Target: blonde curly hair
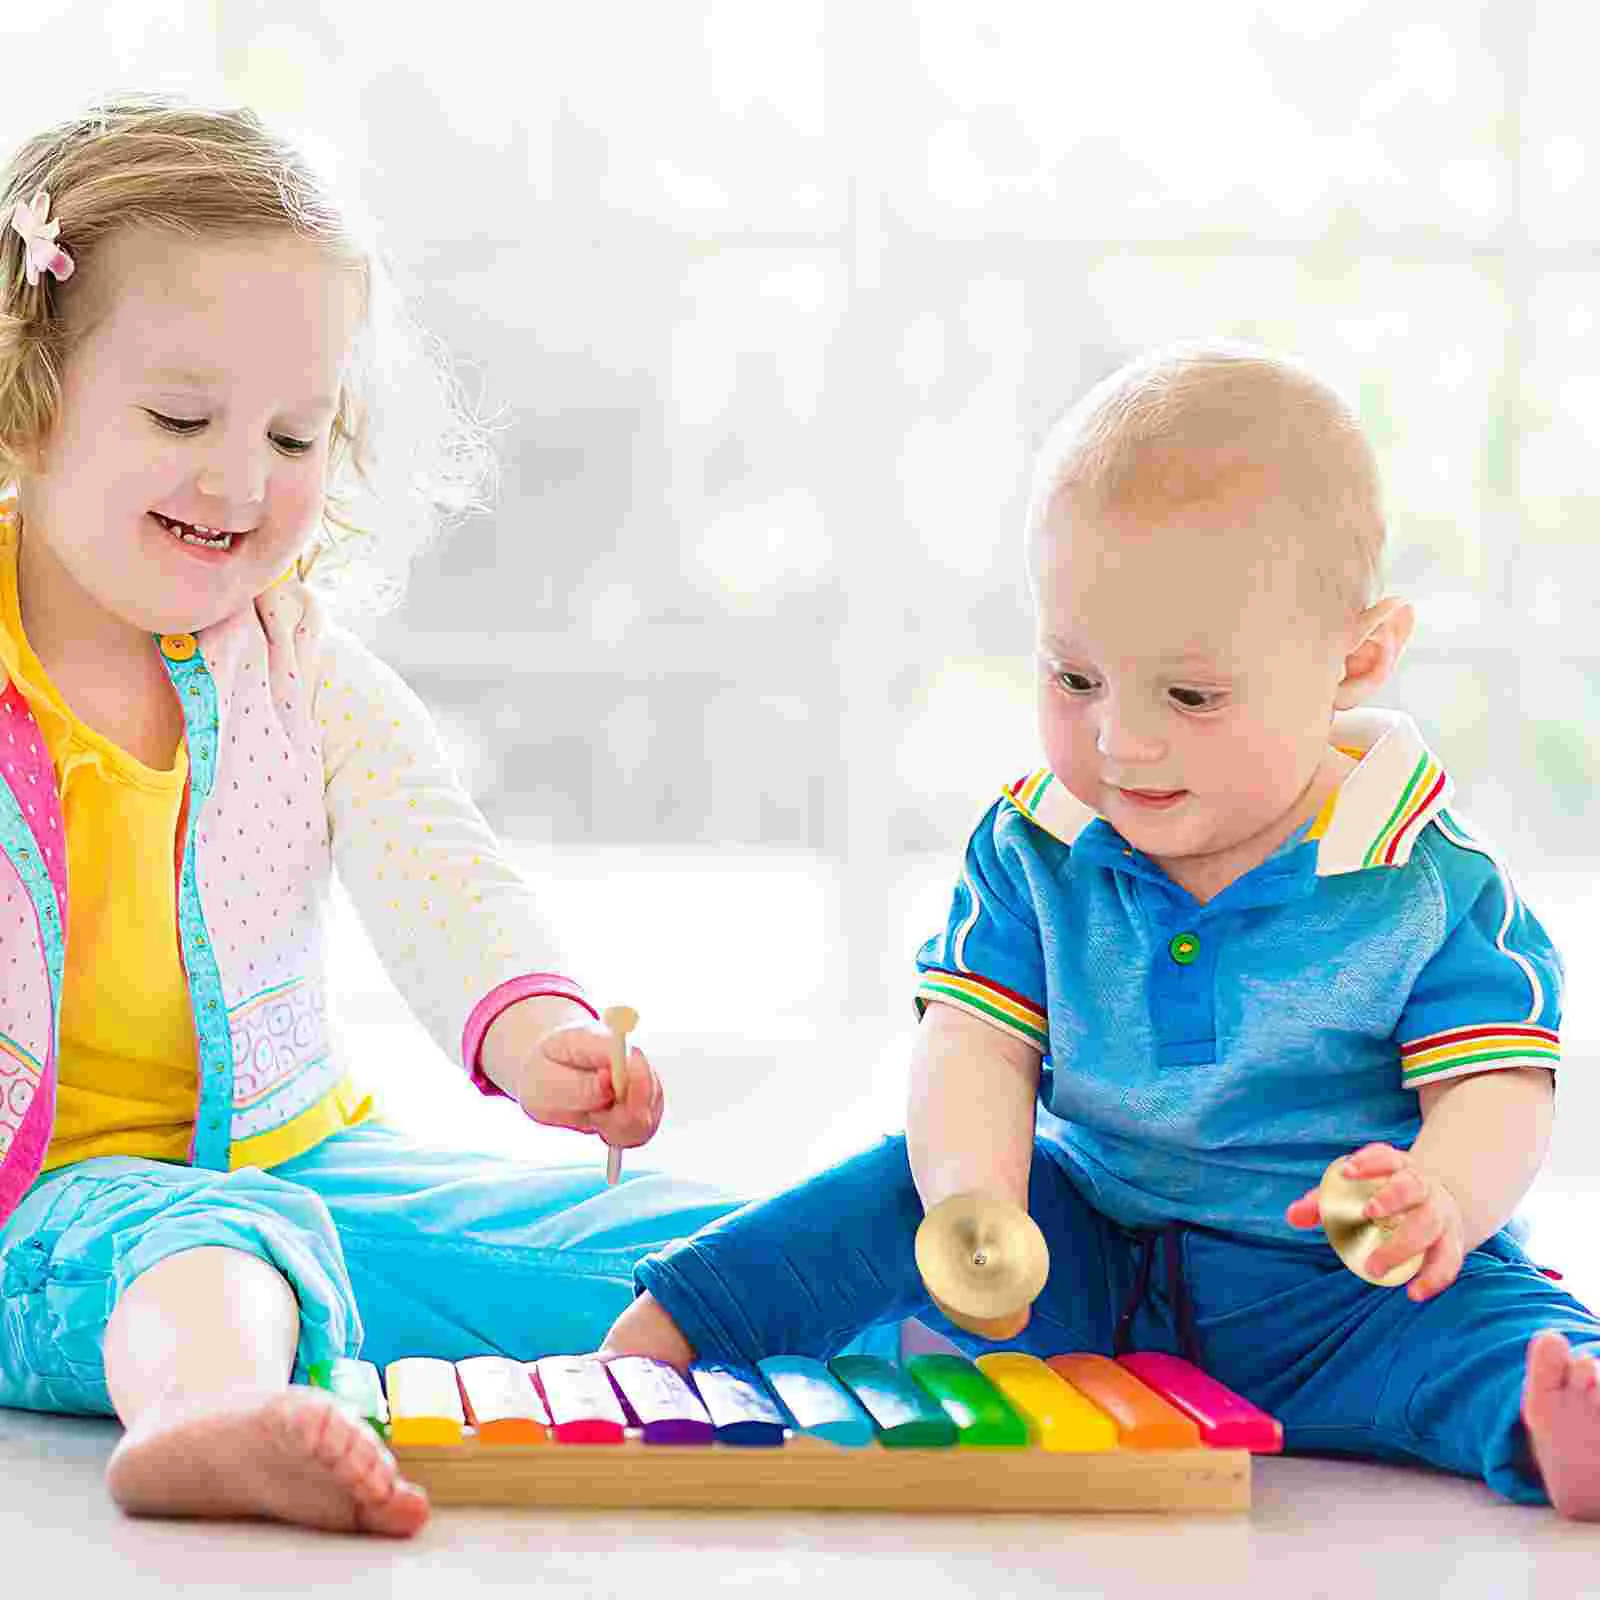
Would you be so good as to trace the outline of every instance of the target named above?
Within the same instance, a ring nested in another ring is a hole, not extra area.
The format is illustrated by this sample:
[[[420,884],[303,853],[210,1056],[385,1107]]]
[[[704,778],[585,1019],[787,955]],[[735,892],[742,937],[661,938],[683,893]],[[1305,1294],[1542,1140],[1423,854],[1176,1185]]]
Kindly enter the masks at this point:
[[[77,297],[95,286],[95,258],[109,237],[129,227],[159,228],[187,240],[285,230],[312,241],[359,276],[366,310],[333,425],[323,525],[298,560],[302,579],[319,567],[318,583],[355,609],[385,610],[400,598],[412,560],[443,522],[484,505],[495,467],[484,427],[472,414],[442,349],[412,319],[379,255],[305,155],[246,108],[212,108],[161,95],[119,95],[28,139],[0,174],[0,487],[30,472],[58,419],[62,372],[84,321],[69,314]],[[8,225],[14,207],[43,188],[76,270],[66,284],[42,273],[36,285],[26,281],[24,240]],[[381,539],[366,524],[382,522]]]

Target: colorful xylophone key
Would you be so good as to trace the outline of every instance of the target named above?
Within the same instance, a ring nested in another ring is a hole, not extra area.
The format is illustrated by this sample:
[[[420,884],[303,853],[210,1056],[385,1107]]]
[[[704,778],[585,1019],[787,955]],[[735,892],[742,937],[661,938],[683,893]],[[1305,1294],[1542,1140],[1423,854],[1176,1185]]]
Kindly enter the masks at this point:
[[[614,1357],[606,1363],[610,1376],[619,1391],[631,1426],[637,1427],[645,1444],[688,1445],[710,1444],[717,1433],[704,1403],[681,1374],[669,1364],[649,1357]]]
[[[1176,1450],[1200,1448],[1202,1442],[1195,1422],[1137,1379],[1131,1371],[1105,1356],[1084,1353],[1050,1356],[1045,1364],[1113,1420],[1117,1430],[1119,1447],[1128,1450]]]
[[[427,1444],[460,1445],[466,1419],[455,1369],[449,1361],[424,1357],[400,1358],[388,1364],[385,1375],[390,1418],[390,1443],[396,1447]]]
[[[947,1447],[955,1444],[958,1434],[957,1426],[932,1396],[903,1372],[879,1358],[865,1355],[846,1355],[833,1358],[828,1367],[835,1377],[848,1388],[878,1428],[878,1443],[889,1448]]]
[[[965,1357],[942,1354],[918,1354],[905,1364],[910,1377],[936,1400],[957,1428],[957,1444],[964,1447],[987,1448],[1025,1448],[1029,1442],[1028,1424],[978,1366]]]
[[[553,1439],[562,1444],[621,1444],[627,1420],[617,1392],[604,1365],[598,1358],[587,1356],[542,1358],[533,1365],[536,1379],[551,1419]]]
[[[1256,1453],[1279,1453],[1283,1446],[1281,1423],[1189,1362],[1173,1355],[1155,1352],[1136,1352],[1117,1358],[1123,1367],[1195,1421],[1204,1443],[1214,1448],[1240,1448]]]
[[[1017,1352],[995,1352],[978,1357],[976,1365],[1026,1419],[1032,1440],[1047,1451],[1088,1452],[1112,1450],[1118,1446],[1117,1426],[1111,1417],[1050,1366],[1033,1356]]]
[[[877,1432],[872,1420],[847,1388],[837,1380],[824,1364],[811,1358],[773,1357],[759,1362],[759,1371],[778,1396],[799,1431],[847,1448],[859,1448],[875,1443]]]
[[[464,1359],[455,1365],[468,1423],[479,1438],[489,1443],[543,1443],[551,1437],[551,1418],[526,1365],[494,1354]]]
[[[750,1447],[773,1447],[783,1445],[790,1421],[755,1371],[729,1363],[694,1362],[689,1373],[714,1425],[718,1443]]]

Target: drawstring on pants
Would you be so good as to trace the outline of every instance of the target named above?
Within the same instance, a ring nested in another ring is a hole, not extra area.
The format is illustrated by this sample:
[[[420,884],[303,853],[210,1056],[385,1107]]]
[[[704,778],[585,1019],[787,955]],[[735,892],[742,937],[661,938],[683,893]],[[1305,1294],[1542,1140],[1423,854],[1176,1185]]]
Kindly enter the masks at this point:
[[[1135,1317],[1147,1293],[1157,1239],[1164,1243],[1167,1273],[1168,1297],[1172,1308],[1180,1346],[1184,1358],[1196,1366],[1202,1366],[1200,1344],[1191,1296],[1183,1271],[1181,1249],[1181,1224],[1175,1221],[1166,1223],[1162,1229],[1137,1230],[1140,1254],[1134,1282],[1116,1322],[1113,1338],[1113,1350],[1116,1355],[1128,1354],[1134,1349],[1132,1330]]]

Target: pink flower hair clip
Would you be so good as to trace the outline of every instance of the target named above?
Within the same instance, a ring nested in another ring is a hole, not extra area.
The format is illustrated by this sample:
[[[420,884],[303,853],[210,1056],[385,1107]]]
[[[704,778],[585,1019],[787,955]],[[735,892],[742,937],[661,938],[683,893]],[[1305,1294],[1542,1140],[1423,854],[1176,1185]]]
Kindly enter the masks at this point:
[[[75,267],[72,257],[56,243],[60,225],[59,219],[47,220],[50,200],[49,194],[41,188],[30,202],[18,201],[13,210],[9,225],[25,242],[25,273],[30,286],[37,285],[41,272],[48,271],[60,283],[71,277]]]

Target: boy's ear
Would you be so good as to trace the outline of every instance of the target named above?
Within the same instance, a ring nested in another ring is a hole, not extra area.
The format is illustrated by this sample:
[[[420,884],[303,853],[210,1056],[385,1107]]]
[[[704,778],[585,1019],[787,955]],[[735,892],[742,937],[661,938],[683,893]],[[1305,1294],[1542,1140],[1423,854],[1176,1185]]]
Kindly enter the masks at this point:
[[[1362,613],[1352,626],[1351,637],[1355,642],[1345,658],[1345,671],[1335,695],[1335,710],[1347,710],[1363,703],[1387,681],[1397,665],[1414,628],[1415,614],[1412,605],[1403,599],[1390,597],[1379,601]]]

